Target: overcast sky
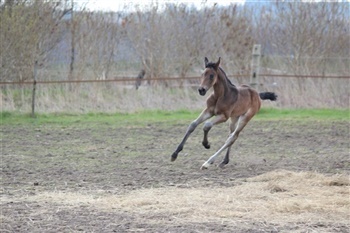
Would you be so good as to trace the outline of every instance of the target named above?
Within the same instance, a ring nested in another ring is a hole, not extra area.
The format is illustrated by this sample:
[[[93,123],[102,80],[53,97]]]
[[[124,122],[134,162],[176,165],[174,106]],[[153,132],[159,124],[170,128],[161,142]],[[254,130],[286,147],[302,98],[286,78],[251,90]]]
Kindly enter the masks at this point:
[[[142,7],[146,7],[152,4],[158,3],[161,6],[167,3],[175,3],[177,4],[184,3],[195,6],[195,7],[200,8],[204,6],[211,6],[215,4],[215,3],[219,5],[225,6],[231,3],[244,3],[246,0],[206,0],[208,1],[202,0],[182,0],[178,1],[174,0],[121,0],[114,1],[116,0],[78,0],[74,1],[80,6],[86,6],[87,9],[91,10],[114,11],[123,10],[126,5],[132,9],[136,6]]]
[[[191,6],[194,6],[199,9],[204,6],[210,7],[216,4],[223,6],[226,6],[232,3],[236,3],[243,4],[246,2],[252,2],[257,3],[266,2],[270,2],[273,0],[74,0],[79,9],[84,6],[88,9],[93,11],[96,10],[108,11],[135,10],[135,7],[138,7],[142,9],[147,9],[147,6],[158,3],[159,7],[165,6],[166,3],[174,3],[178,4],[185,3]],[[311,2],[315,3],[325,1],[323,0],[302,0],[302,2]],[[340,2],[345,0],[326,0],[326,1],[331,2]],[[295,0],[285,0],[285,2],[292,2]],[[350,0],[346,0],[344,2],[350,2]],[[126,6],[129,9],[125,9]]]

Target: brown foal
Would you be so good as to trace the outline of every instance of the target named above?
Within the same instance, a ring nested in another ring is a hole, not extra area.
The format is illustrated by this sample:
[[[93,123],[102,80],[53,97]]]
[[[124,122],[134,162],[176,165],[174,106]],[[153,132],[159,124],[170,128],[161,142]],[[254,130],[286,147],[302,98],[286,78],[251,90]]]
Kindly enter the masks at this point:
[[[208,141],[208,133],[213,126],[220,123],[225,122],[230,118],[230,134],[223,146],[202,165],[200,169],[206,169],[212,164],[217,156],[227,148],[226,154],[223,160],[219,165],[222,169],[229,161],[230,148],[237,139],[240,133],[246,125],[259,110],[261,105],[261,99],[267,99],[275,101],[277,97],[275,93],[269,92],[259,93],[254,89],[246,85],[242,85],[238,87],[232,84],[221,67],[220,66],[220,57],[216,63],[210,62],[205,56],[205,69],[202,75],[202,80],[198,90],[200,95],[204,96],[212,86],[214,91],[207,99],[207,106],[202,112],[197,119],[190,124],[183,139],[171,157],[171,161],[175,161],[180,151],[182,151],[184,145],[190,135],[198,125],[212,117],[215,116],[212,120],[205,123],[203,128],[204,132],[204,135],[202,143],[205,148],[209,149],[210,145]]]

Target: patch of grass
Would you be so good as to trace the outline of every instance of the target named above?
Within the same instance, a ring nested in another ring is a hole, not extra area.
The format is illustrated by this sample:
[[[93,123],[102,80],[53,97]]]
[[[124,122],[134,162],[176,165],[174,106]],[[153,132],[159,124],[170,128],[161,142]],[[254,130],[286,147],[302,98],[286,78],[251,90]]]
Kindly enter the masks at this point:
[[[115,114],[93,112],[85,114],[72,114],[68,113],[50,114],[37,114],[36,118],[31,118],[30,114],[26,114],[15,112],[1,112],[1,124],[50,124],[71,125],[71,124],[104,122],[106,124],[114,125],[123,124],[121,125],[130,124],[141,126],[151,123],[169,123],[173,124],[182,123],[189,123],[198,117],[200,111],[181,110],[175,111],[151,110],[132,113],[113,113]],[[349,109],[284,109],[262,108],[254,119],[259,120],[299,120],[303,121],[314,120],[328,120],[332,121],[341,120],[350,120],[350,113]]]
[[[350,120],[350,109],[284,109],[266,108],[262,108],[258,114],[256,119],[277,120],[333,120]]]
[[[154,111],[145,111],[133,113],[116,113],[112,114],[106,113],[97,113],[77,114],[64,113],[54,114],[37,114],[35,118],[30,117],[30,114],[26,114],[15,112],[1,112],[1,124],[12,124],[16,125],[21,124],[54,124],[67,125],[83,123],[85,124],[88,123],[104,122],[106,124],[116,125],[121,124],[121,125],[130,124],[142,126],[150,123],[179,122],[193,120],[200,113],[186,110],[172,111],[165,111],[158,110]]]

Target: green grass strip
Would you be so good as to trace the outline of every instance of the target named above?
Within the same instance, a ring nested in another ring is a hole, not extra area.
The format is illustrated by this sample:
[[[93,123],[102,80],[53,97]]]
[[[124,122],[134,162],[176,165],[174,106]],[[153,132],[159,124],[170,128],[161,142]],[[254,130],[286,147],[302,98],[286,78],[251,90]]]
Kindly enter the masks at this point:
[[[14,112],[1,112],[0,118],[0,123],[4,125],[31,124],[55,124],[68,125],[72,124],[101,122],[114,125],[132,123],[136,125],[145,125],[149,123],[169,123],[173,124],[180,123],[189,123],[199,116],[200,111],[181,110],[177,111],[149,110],[151,111],[145,111],[133,113],[115,113],[111,114],[105,113],[99,113],[75,114],[63,113],[37,114],[36,118],[31,118],[29,114],[26,114]],[[343,121],[350,121],[350,109],[284,109],[262,108],[258,114],[253,118],[256,120],[289,120],[310,121],[314,120]]]

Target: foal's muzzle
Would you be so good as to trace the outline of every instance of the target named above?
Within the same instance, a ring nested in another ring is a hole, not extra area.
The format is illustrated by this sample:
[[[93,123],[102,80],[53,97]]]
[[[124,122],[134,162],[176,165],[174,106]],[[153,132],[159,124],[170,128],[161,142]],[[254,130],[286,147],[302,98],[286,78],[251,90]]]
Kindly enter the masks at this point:
[[[204,96],[206,93],[206,89],[202,87],[201,86],[198,90],[199,94],[202,96]]]

